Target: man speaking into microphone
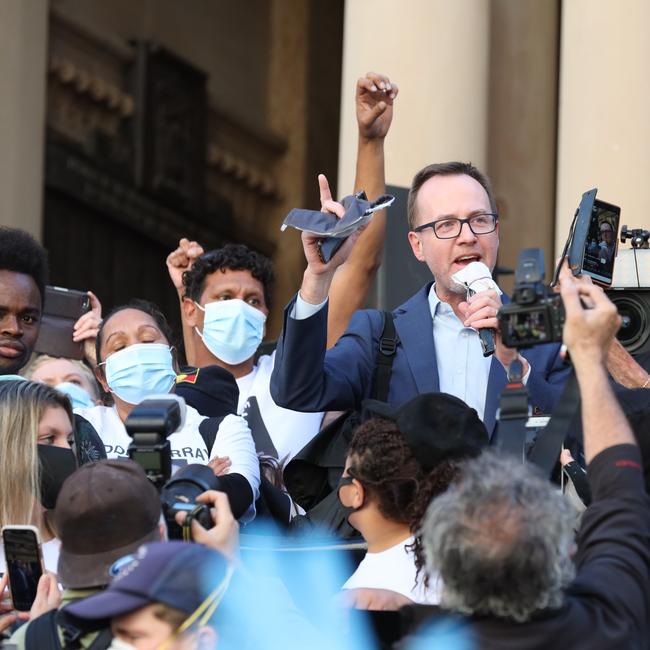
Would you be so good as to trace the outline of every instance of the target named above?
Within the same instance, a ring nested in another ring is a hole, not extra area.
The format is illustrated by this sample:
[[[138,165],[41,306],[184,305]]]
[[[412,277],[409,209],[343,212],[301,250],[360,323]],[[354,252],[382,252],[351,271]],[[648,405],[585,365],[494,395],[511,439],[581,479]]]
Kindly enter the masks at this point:
[[[522,352],[504,346],[498,333],[497,312],[503,301],[496,285],[469,296],[463,277],[470,263],[480,263],[487,268],[488,281],[496,262],[499,244],[499,221],[491,186],[486,176],[469,163],[454,162],[429,165],[415,175],[408,197],[409,240],[414,256],[429,267],[434,279],[392,313],[398,341],[391,369],[388,402],[398,406],[420,393],[445,392],[458,397],[475,409],[491,434],[494,429],[499,396],[507,381],[507,370],[513,358],[519,358],[523,366],[523,380],[528,389],[534,414],[550,413],[559,396],[568,373],[559,356],[559,344],[542,345]],[[302,241],[307,263],[300,291],[285,311],[284,329],[278,344],[271,387],[274,400],[283,407],[306,411],[356,409],[371,392],[384,320],[381,312],[372,309],[355,312],[347,331],[334,348],[325,351],[328,292],[335,269],[345,262],[355,241],[352,235],[327,264],[318,256],[318,237],[302,232]],[[331,199],[326,179],[320,176],[322,210],[343,216],[342,206]],[[493,338],[494,353],[484,357],[484,348]]]

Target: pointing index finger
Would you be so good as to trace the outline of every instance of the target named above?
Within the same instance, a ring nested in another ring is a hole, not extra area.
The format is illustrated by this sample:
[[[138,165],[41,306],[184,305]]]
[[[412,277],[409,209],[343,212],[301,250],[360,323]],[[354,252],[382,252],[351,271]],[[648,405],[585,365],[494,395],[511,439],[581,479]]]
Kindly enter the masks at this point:
[[[332,197],[328,181],[324,174],[319,174],[318,179],[320,194],[320,198],[321,206],[327,201],[331,201]]]

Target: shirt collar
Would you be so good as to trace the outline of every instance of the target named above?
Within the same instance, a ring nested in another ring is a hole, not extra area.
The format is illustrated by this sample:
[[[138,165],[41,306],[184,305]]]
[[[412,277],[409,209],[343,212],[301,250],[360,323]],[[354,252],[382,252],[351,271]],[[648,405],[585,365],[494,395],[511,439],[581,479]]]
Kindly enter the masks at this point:
[[[454,314],[451,305],[440,300],[435,290],[435,281],[431,286],[429,291],[428,298],[432,319],[437,315],[445,315]]]

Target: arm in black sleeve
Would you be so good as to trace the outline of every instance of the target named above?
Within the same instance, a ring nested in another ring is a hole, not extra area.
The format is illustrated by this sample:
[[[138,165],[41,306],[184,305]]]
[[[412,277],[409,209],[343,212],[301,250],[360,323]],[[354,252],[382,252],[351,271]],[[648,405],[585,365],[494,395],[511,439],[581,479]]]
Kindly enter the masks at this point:
[[[234,517],[238,519],[242,517],[253,503],[253,491],[249,482],[245,477],[240,474],[233,473],[224,475],[218,477],[219,484],[217,489],[227,494]]]

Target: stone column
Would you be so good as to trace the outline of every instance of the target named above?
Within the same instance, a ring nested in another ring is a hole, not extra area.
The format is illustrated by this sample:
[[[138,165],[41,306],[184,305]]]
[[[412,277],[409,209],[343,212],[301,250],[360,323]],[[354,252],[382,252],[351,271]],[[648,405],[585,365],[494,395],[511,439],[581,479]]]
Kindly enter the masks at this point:
[[[555,203],[559,24],[559,0],[527,0],[523,2],[508,0],[492,0],[490,22],[490,87],[488,149],[488,172],[492,180],[500,215],[500,235],[499,266],[515,269],[520,249],[534,247],[544,248],[548,280],[554,259],[553,250]],[[501,276],[498,283],[507,291],[512,291],[513,276]]]
[[[1,0],[0,5],[0,41],[3,45],[3,55],[0,59],[0,172],[0,224],[23,228],[40,239],[42,232],[42,215],[46,81],[48,0]]]
[[[355,170],[357,132],[354,111],[355,80],[369,71],[384,72],[399,85],[400,90],[394,123],[386,143],[386,166],[387,184],[409,187],[414,173],[427,164],[449,160],[469,160],[483,169],[486,163],[489,32],[489,3],[485,0],[354,0],[346,2],[344,35],[338,192],[341,197],[352,190]]]
[[[603,0],[572,0],[562,3],[562,33],[559,118],[557,209],[555,244],[558,255],[567,236],[570,223],[583,191],[595,187],[599,188],[598,196],[604,200],[621,206],[621,223],[639,227],[649,227],[647,180],[650,176],[650,86],[648,82],[650,3],[645,0],[626,0],[622,2]]]

